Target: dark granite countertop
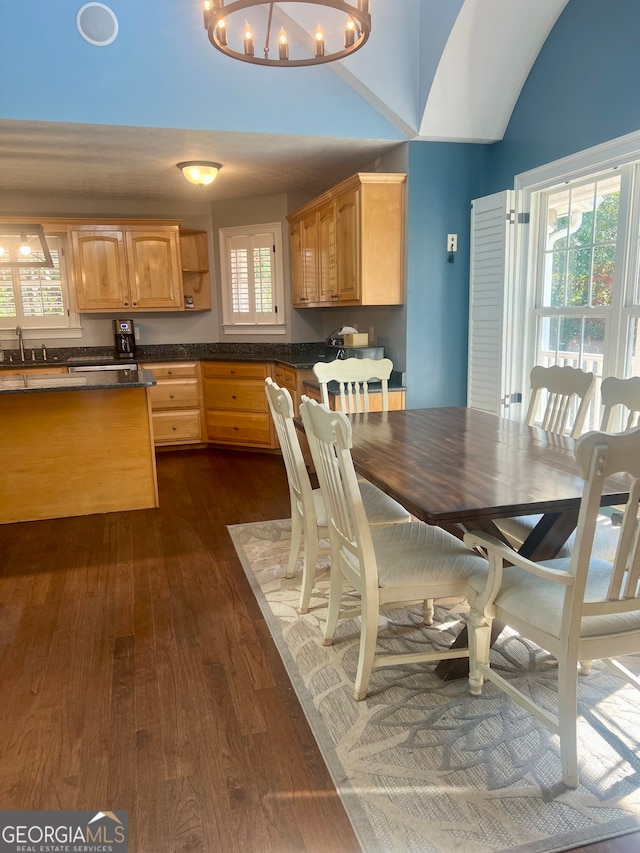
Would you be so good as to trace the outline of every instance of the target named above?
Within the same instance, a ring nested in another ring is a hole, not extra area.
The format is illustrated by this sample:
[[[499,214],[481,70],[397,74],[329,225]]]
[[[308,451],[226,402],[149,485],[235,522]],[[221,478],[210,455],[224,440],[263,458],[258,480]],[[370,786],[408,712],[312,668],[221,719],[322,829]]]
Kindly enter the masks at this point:
[[[137,347],[134,354],[126,358],[116,357],[113,347],[81,347],[48,349],[46,362],[42,359],[40,351],[36,351],[37,360],[20,362],[18,351],[5,351],[5,360],[0,363],[0,371],[8,369],[28,369],[48,367],[99,364],[115,364],[125,362],[147,363],[175,361],[237,360],[259,362],[278,362],[299,369],[310,369],[316,362],[325,360],[324,342],[285,344],[228,343],[147,345]]]
[[[152,372],[147,370],[111,370],[107,371],[90,371],[79,373],[59,373],[41,374],[30,376],[28,371],[21,375],[0,377],[0,394],[20,394],[38,392],[63,391],[114,390],[154,386],[156,382]]]

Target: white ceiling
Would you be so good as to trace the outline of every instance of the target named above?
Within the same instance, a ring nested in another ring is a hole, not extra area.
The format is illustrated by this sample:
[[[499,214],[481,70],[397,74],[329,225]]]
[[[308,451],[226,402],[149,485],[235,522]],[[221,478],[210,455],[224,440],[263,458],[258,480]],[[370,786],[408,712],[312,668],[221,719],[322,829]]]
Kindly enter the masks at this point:
[[[46,122],[0,121],[0,191],[5,194],[123,199],[157,201],[173,199],[223,200],[283,192],[320,192],[397,146],[398,142],[207,131],[123,127]],[[207,187],[196,187],[186,181],[177,167],[176,152],[185,160],[208,160],[222,163],[223,167],[214,183]]]
[[[331,135],[318,136],[317,115],[310,119],[309,100],[276,105],[273,113],[283,133],[237,132],[247,108],[255,107],[255,93],[247,89],[246,64],[223,57],[207,44],[204,56],[228,83],[213,95],[219,109],[200,111],[208,129],[179,129],[188,119],[185,104],[162,99],[162,92],[153,90],[154,68],[150,67],[147,81],[131,81],[144,97],[146,84],[175,128],[134,127],[131,121],[113,122],[118,113],[117,97],[109,98],[108,78],[97,80],[94,102],[86,104],[87,123],[51,120],[65,115],[66,103],[46,97],[48,81],[34,78],[32,94],[28,75],[13,77],[21,84],[20,99],[10,86],[3,91],[5,118],[0,120],[0,195],[162,200],[183,199],[221,200],[281,192],[319,192],[356,170],[370,166],[376,158],[407,140],[487,142],[501,139],[523,85],[541,47],[568,0],[371,0],[372,36],[367,45],[347,61],[326,66],[332,70],[323,103],[336,104]],[[353,138],[360,126],[340,137],[340,108],[352,117],[355,103],[365,103],[389,138]],[[217,181],[206,189],[187,184],[174,164],[189,159],[213,160],[224,164]],[[104,64],[95,66],[104,75],[109,63],[142,54],[127,45],[127,27],[123,27],[112,49],[80,46],[95,53],[80,55],[85,63],[97,56]],[[14,41],[33,35],[20,25],[28,7],[10,6]],[[64,57],[78,52],[78,33],[66,25],[67,51],[61,42],[58,53],[64,71]],[[22,57],[29,53],[29,64],[48,60],[27,42]],[[277,82],[296,80],[296,70],[268,70],[261,73],[281,75]],[[180,15],[178,4],[187,5],[186,0],[163,0],[171,14]],[[37,20],[53,12],[49,3],[33,0],[43,6]],[[153,124],[153,112],[147,112],[139,124]],[[148,110],[155,101],[146,98],[139,103]],[[43,37],[54,20],[43,20]],[[263,119],[248,126],[266,129]],[[198,32],[197,51],[206,36]],[[123,51],[122,55],[105,53],[110,49]],[[117,0],[109,4],[118,12]],[[343,104],[335,103],[343,92]]]

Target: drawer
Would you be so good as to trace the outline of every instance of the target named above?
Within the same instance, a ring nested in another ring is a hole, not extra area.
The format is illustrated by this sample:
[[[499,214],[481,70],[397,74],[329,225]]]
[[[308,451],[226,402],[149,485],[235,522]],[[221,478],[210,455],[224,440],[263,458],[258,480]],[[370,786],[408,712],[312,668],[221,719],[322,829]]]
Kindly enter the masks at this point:
[[[260,446],[272,447],[271,421],[269,415],[245,412],[227,412],[216,410],[207,410],[206,415],[206,428],[208,441],[217,443]]]
[[[150,388],[150,397],[153,410],[160,409],[183,408],[197,408],[199,404],[198,379],[184,379],[176,381],[160,381],[157,385]]]
[[[201,430],[200,413],[196,411],[190,412],[168,412],[154,413],[152,417],[155,443],[174,443],[186,441],[201,441]]]
[[[203,374],[205,378],[211,377],[217,378],[261,379],[263,380],[270,374],[272,369],[271,364],[262,363],[219,361],[221,362],[204,362],[203,367]]]
[[[206,408],[241,410],[269,413],[265,391],[264,380],[255,381],[251,380],[238,381],[234,379],[204,379],[204,399]]]
[[[295,393],[297,390],[297,371],[279,366],[277,366],[274,371],[274,378],[276,383],[281,387],[286,387],[291,393]]]
[[[156,380],[183,378],[198,378],[198,362],[182,362],[180,363],[150,363],[142,365],[142,367],[152,371]]]

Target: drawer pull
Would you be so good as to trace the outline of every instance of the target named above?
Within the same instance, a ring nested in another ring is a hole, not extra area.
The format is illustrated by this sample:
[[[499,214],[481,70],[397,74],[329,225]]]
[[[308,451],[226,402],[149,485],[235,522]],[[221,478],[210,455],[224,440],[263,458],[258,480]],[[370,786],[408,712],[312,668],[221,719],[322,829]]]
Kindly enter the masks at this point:
[[[169,398],[173,400],[174,398],[174,394],[170,394],[169,396],[171,397]]]
[[[234,400],[237,399],[236,395],[232,395],[232,399]]]
[[[235,426],[232,428],[236,431],[240,430],[239,429],[239,427]]]
[[[167,371],[169,375],[172,375],[173,374],[173,370],[171,369],[170,369]]]
[[[230,370],[230,374],[235,374],[235,370]]]
[[[177,428],[174,424],[172,427],[173,432],[174,430],[175,432]]]

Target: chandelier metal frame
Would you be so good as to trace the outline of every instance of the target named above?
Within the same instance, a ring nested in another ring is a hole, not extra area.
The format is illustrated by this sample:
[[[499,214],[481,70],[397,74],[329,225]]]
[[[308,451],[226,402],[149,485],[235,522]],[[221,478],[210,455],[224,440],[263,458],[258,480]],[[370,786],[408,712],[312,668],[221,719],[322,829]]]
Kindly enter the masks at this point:
[[[236,0],[225,5],[225,0],[204,0],[204,25],[212,45],[223,54],[247,63],[273,67],[297,67],[323,64],[339,60],[351,55],[362,47],[368,39],[371,31],[371,17],[369,11],[369,0],[356,0],[355,5],[347,0],[276,0],[280,6],[286,3],[301,3],[334,9],[345,14],[354,23],[352,43],[345,43],[344,49],[330,53],[324,53],[324,41],[321,54],[316,48],[315,55],[301,59],[288,59],[288,44],[285,58],[281,48],[278,53],[278,58],[269,58],[272,17],[275,2],[265,2],[265,0]],[[245,52],[237,51],[228,45],[225,19],[238,12],[259,6],[269,6],[267,27],[264,48],[264,58],[247,51],[246,38],[244,42]]]

